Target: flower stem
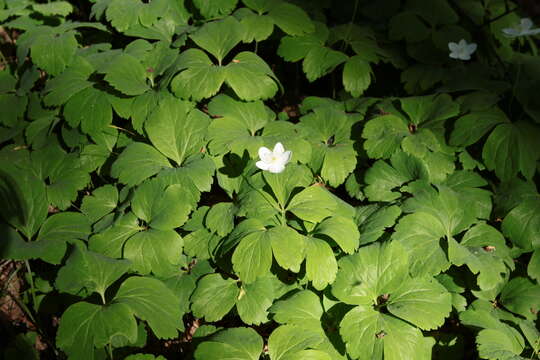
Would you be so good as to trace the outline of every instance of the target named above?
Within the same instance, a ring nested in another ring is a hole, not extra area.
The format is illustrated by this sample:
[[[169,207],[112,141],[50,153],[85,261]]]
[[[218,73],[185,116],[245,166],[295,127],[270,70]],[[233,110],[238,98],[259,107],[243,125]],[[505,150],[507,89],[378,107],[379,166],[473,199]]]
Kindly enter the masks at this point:
[[[25,264],[28,274],[28,280],[30,287],[30,291],[32,299],[34,311],[37,312],[37,302],[36,298],[35,289],[32,271],[28,260],[25,260]]]

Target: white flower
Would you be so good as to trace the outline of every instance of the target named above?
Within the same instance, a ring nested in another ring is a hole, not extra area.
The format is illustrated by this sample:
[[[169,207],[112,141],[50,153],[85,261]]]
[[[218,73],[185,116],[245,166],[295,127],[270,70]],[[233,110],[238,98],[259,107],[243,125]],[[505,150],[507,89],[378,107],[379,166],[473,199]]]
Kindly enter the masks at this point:
[[[528,18],[522,18],[519,24],[515,25],[514,27],[501,29],[506,36],[511,37],[517,37],[522,36],[535,35],[540,33],[540,28],[533,29],[533,22]]]
[[[449,56],[454,59],[467,60],[471,60],[471,55],[475,52],[477,48],[477,44],[473,43],[469,44],[464,39],[460,39],[459,43],[449,42],[448,45],[450,52]]]
[[[283,145],[279,142],[275,144],[273,151],[265,147],[259,148],[258,153],[261,160],[256,163],[256,166],[261,169],[270,171],[272,173],[280,173],[285,169],[285,165],[289,162],[292,152],[290,151],[285,151]]]

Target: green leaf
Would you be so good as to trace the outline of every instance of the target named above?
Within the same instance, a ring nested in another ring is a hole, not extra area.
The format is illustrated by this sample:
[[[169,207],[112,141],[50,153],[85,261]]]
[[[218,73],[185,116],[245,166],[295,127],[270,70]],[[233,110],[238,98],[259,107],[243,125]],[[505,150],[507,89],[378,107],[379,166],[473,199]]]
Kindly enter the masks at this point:
[[[292,198],[286,210],[288,210],[301,219],[313,222],[320,222],[325,218],[331,216],[336,208],[335,200],[332,197],[322,186],[314,185],[303,190]]]
[[[197,31],[189,36],[200,47],[206,50],[216,57],[220,65],[225,56],[242,40],[242,25],[233,17],[228,15],[225,19],[206,23]],[[215,3],[211,6],[215,8]]]
[[[192,304],[191,308],[195,316],[200,318],[204,317],[206,321],[217,321],[223,318],[233,307],[240,293],[237,283],[231,279],[224,279],[218,274],[210,274],[203,277],[198,281],[197,286],[191,297]]]
[[[70,357],[83,360],[94,360],[96,352],[94,347],[102,348],[111,342],[113,338],[118,336],[126,338],[130,343],[134,343],[137,339],[137,324],[132,314],[130,307],[124,304],[110,304],[106,306],[102,306],[84,302],[80,302],[70,306],[62,315],[56,338],[57,346],[64,350]]]
[[[20,170],[11,164],[2,162],[2,170],[0,170],[0,198],[3,205],[0,210],[3,219],[19,230],[26,238],[30,239],[38,230],[47,217],[48,207],[45,184],[36,177],[31,172]]]
[[[226,95],[220,94],[212,99],[208,106],[208,110],[211,115],[218,118],[213,119],[208,128],[208,136],[210,140],[209,148],[213,154],[219,154],[228,152],[229,150],[240,155],[246,147],[250,153],[254,150],[254,155],[262,144],[262,140],[255,136],[256,132],[262,128],[275,117],[274,113],[267,109],[262,101],[248,102],[249,103],[237,101]]]
[[[253,232],[242,238],[239,244],[235,250],[232,257],[233,268],[243,282],[248,283],[254,282],[258,277],[266,275],[269,272],[272,261],[271,239],[270,230]]]
[[[314,292],[307,290],[303,290],[296,293],[287,299],[278,301],[269,309],[274,315],[274,320],[281,324],[291,324],[316,330],[320,330],[321,326],[321,317],[323,314],[323,310],[320,299]]]
[[[403,282],[399,288],[395,292],[391,292],[387,304],[388,311],[394,315],[416,325],[420,328],[426,330],[437,328],[442,325],[449,314],[451,310],[451,296],[444,286],[438,283],[435,279],[423,278],[415,278]]]
[[[245,51],[236,55],[232,61],[224,68],[225,72],[225,81],[233,90],[240,99],[247,101],[272,98],[276,93],[278,89],[278,81],[273,72],[266,62],[256,54],[252,52]]]
[[[118,199],[118,189],[113,185],[108,184],[95,189],[92,193],[92,195],[85,196],[82,201],[81,210],[89,219],[93,223],[112,211],[117,207]]]
[[[540,200],[536,198],[529,198],[531,199],[526,199],[510,211],[503,220],[502,227],[503,233],[517,246],[525,250],[529,250],[533,247],[536,248],[540,247],[540,234],[538,230],[540,227]]]
[[[292,271],[296,273],[300,271],[300,266],[305,257],[306,247],[305,237],[293,229],[287,226],[278,226],[269,230],[269,234],[273,253],[276,260],[279,265],[284,268]]]
[[[176,338],[179,335],[177,330],[181,325],[181,321],[180,302],[177,296],[159,280],[153,278],[143,277],[131,277],[123,282],[118,291],[114,299],[114,303],[126,304],[130,307],[135,316],[147,322],[158,339]]]
[[[167,97],[159,103],[158,107],[148,118],[145,124],[145,128],[152,143],[159,151],[174,161],[179,165],[183,163],[188,156],[199,153],[204,145],[204,137],[209,123],[209,119],[205,114],[198,110],[193,108],[191,104],[172,97]]]
[[[307,79],[311,82],[331,72],[335,67],[348,60],[348,56],[341,52],[330,48],[321,46],[312,48],[307,54],[303,62],[303,70],[306,74]]]
[[[44,4],[33,4],[32,7],[34,10],[46,16],[51,15],[60,15],[65,17],[70,14],[73,10],[73,6],[69,2],[65,1],[56,1],[56,2]]]
[[[517,355],[521,354],[524,348],[524,343],[522,337],[515,336],[520,334],[513,334],[514,328],[505,332],[495,329],[484,329],[479,332],[476,340],[480,356],[484,358],[495,359],[509,359],[516,358]]]
[[[455,122],[453,131],[451,132],[449,143],[456,146],[468,146],[477,142],[496,125],[509,122],[509,121],[505,113],[497,107],[480,111],[472,112],[461,117]]]
[[[235,9],[237,4],[238,0],[220,0],[216,1],[208,0],[195,0],[194,3],[199,10],[202,16],[208,19],[214,18],[219,16],[228,15]]]
[[[75,37],[75,31],[70,31],[59,34],[54,32],[51,28],[45,27],[43,32],[36,37],[31,47],[31,55],[34,62],[40,68],[54,76],[60,74],[73,60],[78,47],[78,43]]]
[[[364,60],[361,56],[355,55],[346,61],[343,72],[343,84],[346,91],[350,92],[353,97],[359,97],[369,86],[371,82],[372,71],[368,62]]]
[[[104,70],[106,81],[117,90],[126,95],[140,95],[147,91],[149,87],[146,82],[146,70],[140,62],[133,56],[126,53],[123,53],[112,58]]]
[[[422,256],[414,256],[411,265],[410,271],[413,275],[424,274],[435,275],[442,271],[447,269],[450,265],[445,252],[439,245],[440,239],[447,234],[441,222],[434,216],[428,213],[422,213],[418,212],[404,217],[399,221],[392,238],[402,244],[410,254],[422,254]]]
[[[356,152],[351,144],[341,144],[327,148],[325,154],[321,170],[321,175],[331,186],[336,187],[342,184],[350,173],[355,169],[357,161],[356,158]]]
[[[16,125],[19,119],[23,117],[27,106],[27,98],[18,96],[15,94],[0,94],[0,123],[9,127],[12,127]]]
[[[202,360],[233,360],[237,359],[254,360],[258,360],[262,352],[263,344],[262,338],[252,328],[229,328],[214,335],[208,340],[201,343],[197,348],[195,352],[195,359]]]
[[[227,202],[222,202],[213,205],[207,214],[205,222],[207,227],[212,231],[217,233],[221,236],[225,236],[233,230],[234,226],[234,217],[236,210],[236,208],[233,203]]]
[[[461,243],[457,244],[452,238],[449,242],[449,247],[448,252],[450,261],[456,266],[467,265],[473,274],[478,274],[478,286],[483,290],[488,290],[505,281],[510,270],[513,270],[514,265],[510,253],[510,249],[506,246],[506,242],[501,233],[491,226],[482,223],[469,229],[462,239]]]
[[[540,156],[540,149],[537,147],[535,139],[540,135],[540,131],[538,127],[534,125],[522,122],[515,123],[504,123],[497,126],[492,132],[484,144],[482,155],[486,167],[490,170],[494,170],[498,178],[503,181],[507,181],[518,174],[518,170],[527,179],[531,179],[534,175],[536,171],[536,164]]]
[[[44,104],[48,106],[61,105],[67,102],[72,96],[89,87],[93,84],[87,80],[90,75],[94,70],[93,66],[86,60],[82,58],[75,58],[72,65],[59,75],[47,81],[45,89],[45,93],[47,93],[44,99]]]
[[[268,349],[271,360],[288,359],[295,359],[298,352],[307,348],[313,347],[319,344],[324,340],[323,335],[318,332],[299,327],[295,325],[282,325],[273,331],[268,340]]]
[[[373,204],[356,208],[356,214],[355,218],[358,225],[358,228],[361,235],[360,244],[368,244],[373,242],[380,238],[384,233],[386,228],[392,227],[395,223],[397,219],[401,214],[401,208],[395,205],[384,207],[379,207]]]
[[[188,49],[180,54],[177,62],[180,70],[183,70],[172,79],[171,84],[171,88],[175,95],[182,98],[197,101],[213,96],[218,92],[226,77],[226,68],[219,66],[215,66],[204,52],[198,49]]]
[[[361,136],[367,140],[364,143],[364,147],[369,157],[374,159],[383,158],[390,158],[400,147],[403,138],[409,135],[407,124],[403,119],[394,115],[383,115],[370,120],[365,125]]]
[[[158,276],[163,277],[169,276],[181,265],[181,257],[183,244],[183,240],[178,233],[172,230],[166,230],[151,229],[139,232],[128,239],[124,246],[124,257],[132,261],[132,268],[139,273],[145,275],[151,272]]]
[[[270,9],[268,15],[274,22],[278,26],[286,33],[290,35],[301,35],[315,31],[315,26],[306,13],[299,7],[293,4],[286,2],[276,2]]]
[[[403,109],[409,116],[412,122],[417,125],[428,123],[437,123],[455,116],[459,114],[459,105],[457,102],[453,102],[452,98],[447,94],[440,94],[438,95],[433,95],[401,98],[400,101]]]
[[[268,310],[276,296],[275,287],[281,286],[281,283],[276,278],[269,276],[265,277],[259,277],[255,282],[248,284],[243,284],[237,299],[236,304],[238,314],[244,323],[248,324],[259,325],[259,324],[268,322]]]
[[[407,278],[409,261],[407,255],[400,243],[394,242],[382,245],[376,243],[363,247],[355,254],[346,256],[340,259],[338,263],[339,269],[336,280],[332,286],[332,292],[337,298],[346,303],[355,305],[366,304],[377,305],[377,299],[380,295],[389,294],[392,298],[392,293],[398,290],[400,286]]]
[[[137,217],[132,213],[130,212],[120,217],[108,228],[92,236],[89,240],[89,249],[112,258],[118,258],[122,257],[124,244],[126,240],[139,231],[144,229],[139,226]]]
[[[80,123],[83,132],[92,135],[96,134],[105,129],[112,121],[112,108],[110,104],[106,93],[92,87],[88,87],[70,98],[64,108],[64,115],[68,123],[72,127],[78,127]]]
[[[423,337],[421,331],[401,320],[385,314],[380,313],[374,310],[369,306],[360,305],[354,308],[346,314],[340,324],[340,333],[342,337],[347,344],[347,353],[354,359],[366,357],[375,360],[382,360],[384,352],[384,360],[415,359],[427,360],[431,359],[431,347],[435,341]]]
[[[342,249],[345,252],[349,254],[354,252],[358,248],[360,239],[360,234],[357,226],[352,219],[340,216],[333,216],[322,221],[319,225],[316,230],[317,233],[326,235],[333,239]]]
[[[540,252],[537,248],[533,253],[527,267],[527,273],[530,277],[538,282],[540,279]]]
[[[329,32],[326,24],[320,22],[316,22],[316,27],[314,32],[303,36],[288,36],[282,37],[277,52],[279,56],[283,57],[286,61],[295,62],[300,60],[306,57],[310,50],[324,46],[324,45],[328,38]]]
[[[333,283],[336,277],[337,269],[337,263],[333,252],[330,246],[325,241],[312,237],[306,237],[306,241],[307,245],[306,250],[306,275],[307,279],[311,280],[314,288],[318,290],[323,290],[328,285]]]
[[[250,43],[254,41],[259,42],[268,38],[272,33],[274,29],[274,23],[270,17],[263,15],[258,15],[246,9],[248,8],[242,8],[235,11],[235,16],[239,17],[240,22],[244,28],[242,41],[245,43]]]
[[[521,315],[528,319],[532,320],[536,319],[538,311],[540,307],[540,286],[534,283],[527,278],[517,277],[509,281],[502,290],[500,297],[500,302],[504,307],[513,312]]]
[[[135,142],[129,145],[128,145],[113,164],[111,170],[111,175],[119,179],[123,183],[129,186],[137,185],[138,184],[147,178],[156,174],[162,169],[171,167],[169,161],[154,148],[152,146],[139,142]],[[133,171],[133,169],[137,169],[137,171]]]
[[[97,292],[105,302],[105,292],[108,287],[117,280],[130,269],[130,262],[126,260],[115,260],[100,254],[89,251],[80,246],[75,246],[66,263],[59,271],[55,282],[55,286],[59,291],[69,293],[75,295],[80,295],[83,289],[89,296],[93,292]]]
[[[423,169],[418,159],[403,152],[396,152],[390,159],[391,166],[386,161],[380,160],[376,161],[366,172],[365,177],[365,181],[367,185],[363,191],[370,201],[394,201],[402,196],[400,192],[394,190],[399,189],[402,185],[423,175]]]

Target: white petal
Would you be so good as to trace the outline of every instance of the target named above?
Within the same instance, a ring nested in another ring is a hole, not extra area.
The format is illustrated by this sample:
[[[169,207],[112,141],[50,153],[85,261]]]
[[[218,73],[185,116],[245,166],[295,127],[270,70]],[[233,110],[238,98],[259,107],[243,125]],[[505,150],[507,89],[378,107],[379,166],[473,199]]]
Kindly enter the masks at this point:
[[[538,29],[533,29],[529,30],[527,35],[535,35],[540,33],[540,29],[536,28]]]
[[[472,43],[468,45],[467,46],[467,51],[469,55],[473,54],[476,50],[477,49],[477,45],[476,43]]]
[[[265,170],[269,170],[270,166],[273,164],[262,161],[258,161],[257,160],[256,165],[259,169]]]
[[[284,164],[288,163],[290,160],[292,155],[292,151],[287,151],[283,154],[283,158]]]
[[[259,157],[262,161],[266,162],[270,162],[273,155],[272,151],[269,149],[265,147],[260,147],[258,151]]]
[[[280,173],[285,169],[285,165],[283,163],[279,162],[275,162],[271,164],[270,164],[267,170],[271,172],[272,173]]]
[[[502,31],[506,36],[511,37],[515,37],[520,35],[520,34],[516,29],[512,28],[506,28],[502,29]]]
[[[458,44],[459,47],[463,48],[467,46],[467,43],[465,39],[461,39]]]
[[[285,150],[283,146],[280,142],[279,142],[275,144],[273,151],[274,155],[283,154]]]
[[[532,28],[533,24],[532,20],[529,18],[523,18],[522,20],[521,18],[520,26],[522,30],[528,30]]]
[[[458,44],[454,42],[449,42],[448,45],[448,47],[451,52],[455,52],[457,50],[458,46]]]
[[[449,54],[449,58],[450,57],[454,59],[458,59],[459,57],[457,52],[452,52]]]

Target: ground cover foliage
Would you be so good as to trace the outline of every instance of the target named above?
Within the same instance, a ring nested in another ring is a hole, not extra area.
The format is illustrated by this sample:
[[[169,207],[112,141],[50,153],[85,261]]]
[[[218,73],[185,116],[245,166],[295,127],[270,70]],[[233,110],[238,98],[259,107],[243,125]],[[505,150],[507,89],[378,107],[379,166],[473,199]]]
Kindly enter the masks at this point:
[[[537,189],[540,152],[539,59],[535,24],[521,21],[536,14],[509,0],[473,0],[286,1],[278,0],[119,0],[67,1],[0,0],[1,45],[0,98],[0,173],[2,294],[23,312],[24,322],[11,324],[3,339],[4,358],[132,359],[313,359],[531,359],[539,357],[540,255],[540,196]],[[272,149],[278,142],[293,155],[272,172],[259,169],[260,147]]]

